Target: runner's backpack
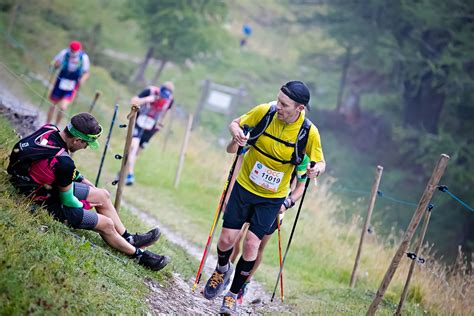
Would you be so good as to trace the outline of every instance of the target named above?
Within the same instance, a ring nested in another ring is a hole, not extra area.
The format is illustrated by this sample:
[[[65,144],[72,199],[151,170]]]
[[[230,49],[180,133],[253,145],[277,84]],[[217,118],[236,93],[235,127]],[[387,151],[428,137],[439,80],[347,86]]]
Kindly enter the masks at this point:
[[[78,67],[73,73],[75,72],[79,78],[82,74],[83,70],[83,58],[84,52],[81,51],[79,54],[79,62]],[[69,60],[71,56],[71,55],[70,51],[67,51],[63,60],[62,66],[62,70],[69,72],[68,69]]]
[[[276,102],[271,102],[269,110],[261,120],[255,126],[250,132],[249,141],[248,139],[247,144],[252,146],[259,152],[270,159],[286,164],[290,163],[296,166],[300,164],[304,157],[310,129],[312,124],[309,119],[305,118],[299,132],[295,143],[287,142],[265,132],[265,131],[271,122],[277,111]],[[268,154],[256,146],[257,139],[262,134],[269,137],[274,140],[283,144],[288,147],[293,147],[294,151],[292,154],[291,160],[281,160]]]
[[[47,144],[47,139],[43,138],[49,134],[60,131],[57,127],[53,125],[46,124],[34,133],[18,141],[13,148],[10,158],[9,164],[6,171],[11,175],[11,180],[15,186],[24,189],[36,189],[39,185],[29,176],[29,171],[33,162],[58,156],[65,153],[65,149],[61,147],[53,146]]]

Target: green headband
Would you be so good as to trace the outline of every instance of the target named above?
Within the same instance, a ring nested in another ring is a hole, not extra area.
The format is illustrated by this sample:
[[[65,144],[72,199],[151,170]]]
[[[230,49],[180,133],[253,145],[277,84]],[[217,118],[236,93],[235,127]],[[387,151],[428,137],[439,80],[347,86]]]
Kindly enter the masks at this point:
[[[100,129],[100,131],[97,135],[86,134],[80,131],[73,126],[72,123],[68,123],[67,128],[70,133],[74,136],[79,138],[88,143],[88,144],[92,149],[96,149],[99,147],[99,143],[97,139],[101,134],[103,129],[101,125],[99,125]]]

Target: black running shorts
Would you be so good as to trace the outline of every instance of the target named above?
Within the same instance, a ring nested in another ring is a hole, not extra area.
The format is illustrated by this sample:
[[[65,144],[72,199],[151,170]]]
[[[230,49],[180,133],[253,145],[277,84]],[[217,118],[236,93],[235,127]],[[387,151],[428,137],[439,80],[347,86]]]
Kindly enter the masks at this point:
[[[98,216],[96,212],[88,210],[81,208],[73,208],[65,206],[60,203],[59,199],[55,197],[52,197],[46,201],[46,208],[58,221],[62,222],[67,225],[77,229],[91,229],[95,228],[98,222]],[[74,182],[74,196],[80,200],[86,200],[90,189],[88,185],[78,182]]]
[[[223,218],[224,220],[223,227],[231,229],[240,229],[245,222],[250,222],[249,230],[253,232],[259,239],[262,239],[264,235],[273,233],[274,231],[273,225],[281,206],[286,198],[266,198],[255,195],[244,188],[236,181],[230,196]]]

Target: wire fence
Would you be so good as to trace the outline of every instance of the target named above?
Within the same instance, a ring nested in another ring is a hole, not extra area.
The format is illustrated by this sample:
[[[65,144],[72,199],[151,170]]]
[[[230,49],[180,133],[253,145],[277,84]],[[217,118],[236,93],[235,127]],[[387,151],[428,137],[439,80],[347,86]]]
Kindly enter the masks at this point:
[[[379,190],[377,192],[377,196],[381,198],[385,199],[391,202],[403,205],[417,207],[418,203],[411,201],[401,199],[388,194],[383,191]],[[370,191],[366,190],[362,190],[353,188],[339,186],[330,189],[331,192],[339,192],[346,193],[355,194],[366,197],[370,196]],[[454,200],[469,211],[474,212],[474,208],[468,205],[468,203],[462,200],[454,194],[447,189],[449,188],[445,185],[440,185],[437,187],[439,191],[446,193]]]

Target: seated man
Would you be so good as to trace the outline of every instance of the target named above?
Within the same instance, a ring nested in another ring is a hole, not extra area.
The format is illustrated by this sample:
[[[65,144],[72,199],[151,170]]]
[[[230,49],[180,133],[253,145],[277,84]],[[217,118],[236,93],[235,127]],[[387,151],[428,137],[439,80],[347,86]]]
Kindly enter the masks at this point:
[[[64,130],[60,131],[56,126],[47,124],[32,134],[22,139],[14,146],[7,171],[11,176],[11,183],[22,193],[32,197],[34,201],[45,206],[49,213],[58,220],[76,229],[89,229],[98,232],[108,245],[136,259],[139,264],[147,268],[157,271],[165,267],[170,261],[170,257],[158,255],[146,250],[140,249],[156,242],[160,235],[160,230],[155,228],[144,234],[130,234],[123,225],[110,199],[109,193],[104,189],[97,188],[77,171],[74,162],[69,154],[88,147],[98,148],[97,138],[102,134],[102,128],[94,117],[88,113],[81,113],[72,117],[70,122]],[[97,213],[90,210],[94,206]]]

